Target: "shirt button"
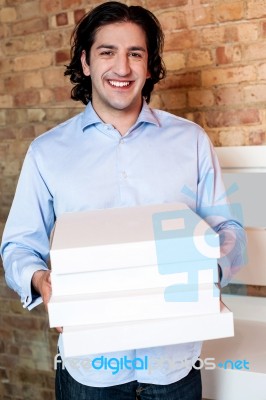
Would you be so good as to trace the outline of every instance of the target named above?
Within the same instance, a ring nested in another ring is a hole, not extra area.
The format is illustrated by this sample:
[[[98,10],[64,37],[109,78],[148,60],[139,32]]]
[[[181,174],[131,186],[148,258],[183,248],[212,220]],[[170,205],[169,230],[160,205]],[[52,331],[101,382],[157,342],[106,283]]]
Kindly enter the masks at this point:
[[[125,179],[127,179],[127,174],[124,170],[122,173],[122,177]]]
[[[124,139],[120,139],[120,144],[124,144]]]

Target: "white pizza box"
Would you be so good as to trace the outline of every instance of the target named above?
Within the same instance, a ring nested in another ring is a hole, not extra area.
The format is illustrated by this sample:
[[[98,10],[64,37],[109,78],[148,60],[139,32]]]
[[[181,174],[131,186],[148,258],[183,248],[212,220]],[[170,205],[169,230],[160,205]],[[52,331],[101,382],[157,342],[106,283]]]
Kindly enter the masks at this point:
[[[62,214],[58,217],[52,237],[50,254],[52,272],[59,274],[105,270],[143,266],[157,265],[161,274],[167,274],[171,265],[177,262],[181,265],[187,262],[211,259],[216,261],[220,256],[219,235],[212,230],[206,222],[184,204],[180,203],[105,209]]]
[[[219,291],[215,284],[207,284],[199,286],[191,284],[188,290],[188,285],[184,285],[184,289],[179,285],[177,294],[175,286],[169,286],[165,288],[125,291],[109,293],[57,296],[52,295],[48,305],[50,327],[84,325],[91,323],[95,324],[147,319],[172,317],[190,315],[194,315],[204,313],[217,313],[220,307],[219,302]]]
[[[157,265],[150,266],[136,267],[94,271],[65,274],[59,274],[51,273],[51,277],[52,291],[55,296],[109,292],[125,290],[160,288],[165,288],[170,285],[175,284],[181,284],[186,285],[189,281],[188,272],[175,273],[169,274],[160,274]],[[216,282],[218,281],[218,269],[217,262],[213,260],[208,260],[209,264],[212,268],[207,269],[206,261],[197,262],[198,273],[197,278],[199,285]],[[186,263],[185,268],[188,271],[190,267],[190,263]],[[178,271],[181,267],[177,266]]]
[[[73,357],[110,352],[169,345],[233,336],[234,335],[233,314],[220,302],[221,308],[219,312],[212,314],[205,314],[168,318],[163,318],[121,322],[113,324],[91,324],[86,326],[68,327],[63,327],[63,332],[61,337],[63,345],[65,357]]]
[[[212,370],[204,369],[201,370],[203,383],[203,397],[207,399],[232,400],[238,399],[245,400],[255,399],[258,400],[265,400],[266,374],[266,299],[261,297],[256,297],[229,295],[223,295],[223,300],[228,307],[233,311],[235,322],[235,337],[212,341],[204,342],[201,358],[211,357],[215,359],[216,368]]]

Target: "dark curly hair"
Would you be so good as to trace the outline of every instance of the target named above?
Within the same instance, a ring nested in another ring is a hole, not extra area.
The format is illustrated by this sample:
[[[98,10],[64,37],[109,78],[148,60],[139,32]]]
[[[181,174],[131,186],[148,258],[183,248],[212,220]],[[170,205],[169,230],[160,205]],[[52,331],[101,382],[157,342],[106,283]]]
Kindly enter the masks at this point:
[[[151,12],[140,6],[129,6],[115,1],[112,1],[101,4],[85,15],[75,28],[72,35],[71,60],[65,71],[64,75],[70,75],[70,80],[75,86],[72,88],[71,95],[72,100],[82,101],[85,105],[91,101],[92,95],[92,90],[91,77],[84,75],[81,62],[81,54],[84,49],[86,52],[88,66],[89,62],[90,50],[93,44],[97,30],[101,27],[112,23],[121,22],[132,22],[138,25],[142,28],[146,35],[148,54],[148,68],[150,76],[146,81],[142,90],[142,94],[146,101],[150,102],[150,96],[155,84],[165,77],[166,71],[161,55],[163,50],[164,36],[159,21]]]

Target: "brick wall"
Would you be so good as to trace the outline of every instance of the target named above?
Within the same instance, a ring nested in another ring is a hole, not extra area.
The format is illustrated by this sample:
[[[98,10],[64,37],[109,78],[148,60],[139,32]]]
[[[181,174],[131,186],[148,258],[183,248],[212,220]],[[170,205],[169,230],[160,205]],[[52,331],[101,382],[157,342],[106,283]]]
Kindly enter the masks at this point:
[[[266,113],[266,13],[265,0],[137,0],[127,3],[144,5],[154,12],[162,23],[165,33],[165,50],[164,57],[168,71],[166,80],[158,85],[152,99],[152,105],[196,121],[204,127],[215,145],[265,145]],[[0,233],[6,219],[23,159],[28,145],[34,138],[59,122],[68,118],[82,109],[82,105],[70,100],[70,82],[63,76],[64,66],[69,60],[69,38],[74,25],[93,5],[100,3],[88,0],[0,0],[0,195]],[[1,274],[0,287],[0,399],[53,399],[53,383],[52,358],[56,351],[56,334],[49,331],[46,314],[41,307],[30,312],[23,310],[17,296],[7,288]],[[266,295],[264,288],[247,288],[250,294]]]

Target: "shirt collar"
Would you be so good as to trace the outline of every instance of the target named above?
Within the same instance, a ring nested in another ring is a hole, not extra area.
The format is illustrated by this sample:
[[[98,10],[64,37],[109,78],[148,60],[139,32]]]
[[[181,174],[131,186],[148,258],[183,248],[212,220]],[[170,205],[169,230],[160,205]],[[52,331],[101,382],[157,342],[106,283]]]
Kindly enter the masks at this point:
[[[143,105],[140,113],[134,125],[132,126],[130,130],[138,125],[143,122],[149,123],[157,126],[161,126],[158,120],[152,110],[148,105],[144,99],[143,101]],[[92,102],[89,102],[84,111],[82,115],[82,120],[81,124],[82,128],[83,131],[90,126],[93,125],[100,123],[103,124],[103,122],[99,117],[95,111],[91,103]]]

